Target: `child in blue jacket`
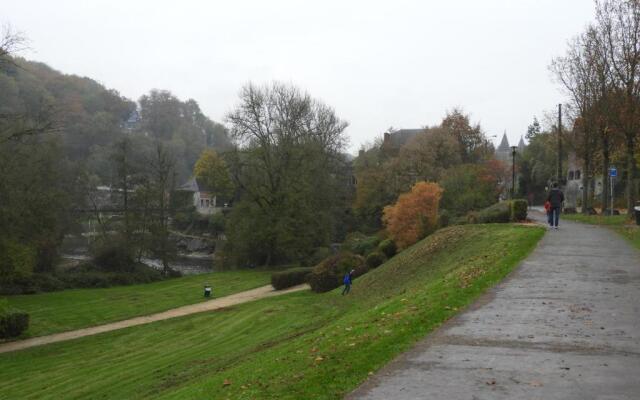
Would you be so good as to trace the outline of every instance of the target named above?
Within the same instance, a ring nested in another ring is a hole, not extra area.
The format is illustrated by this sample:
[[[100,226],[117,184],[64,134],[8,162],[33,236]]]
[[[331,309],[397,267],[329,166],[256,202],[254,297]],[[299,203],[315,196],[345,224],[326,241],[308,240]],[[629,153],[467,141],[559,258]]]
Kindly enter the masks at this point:
[[[342,295],[349,294],[352,283],[352,276],[355,271],[356,270],[351,270],[350,272],[346,273],[343,279],[343,282],[345,286],[343,290]]]

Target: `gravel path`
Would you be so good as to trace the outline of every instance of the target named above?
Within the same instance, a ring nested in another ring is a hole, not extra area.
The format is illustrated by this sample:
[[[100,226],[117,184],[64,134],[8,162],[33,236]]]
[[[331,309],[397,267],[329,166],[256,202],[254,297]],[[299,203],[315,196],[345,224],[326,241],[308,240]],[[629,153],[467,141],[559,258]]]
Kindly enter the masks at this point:
[[[129,319],[107,324],[60,333],[0,344],[0,353],[15,351],[46,344],[69,340],[125,328],[192,314],[214,310],[260,299],[308,289],[308,285],[300,285],[285,290],[275,291],[270,284],[262,287],[191,305],[184,306],[158,313]]]
[[[452,320],[384,368],[346,398],[351,399],[443,399],[452,400],[511,399],[588,399],[609,400],[640,399],[640,262],[640,253],[622,238],[605,228],[561,221],[560,230],[549,230],[536,249],[509,278],[480,299],[475,305]],[[541,221],[544,217],[537,213],[535,218]]]

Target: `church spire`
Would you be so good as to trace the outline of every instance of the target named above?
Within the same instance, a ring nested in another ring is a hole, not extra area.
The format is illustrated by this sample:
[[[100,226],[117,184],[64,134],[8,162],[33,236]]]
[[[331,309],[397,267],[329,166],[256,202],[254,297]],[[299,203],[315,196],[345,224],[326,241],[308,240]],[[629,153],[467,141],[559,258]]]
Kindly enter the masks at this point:
[[[526,146],[524,142],[522,135],[518,144],[518,150],[521,154],[523,150],[524,152],[524,150]]]
[[[506,133],[506,129],[500,144],[498,148],[498,151],[510,151],[510,147],[508,139]]]

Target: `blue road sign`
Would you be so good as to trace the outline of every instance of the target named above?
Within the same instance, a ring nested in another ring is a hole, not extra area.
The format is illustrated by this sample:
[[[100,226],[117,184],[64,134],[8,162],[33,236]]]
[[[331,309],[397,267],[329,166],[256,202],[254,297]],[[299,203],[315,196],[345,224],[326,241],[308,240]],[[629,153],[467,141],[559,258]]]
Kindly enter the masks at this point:
[[[616,167],[612,166],[611,168],[610,166],[609,172],[609,176],[612,177],[617,177],[617,171]]]

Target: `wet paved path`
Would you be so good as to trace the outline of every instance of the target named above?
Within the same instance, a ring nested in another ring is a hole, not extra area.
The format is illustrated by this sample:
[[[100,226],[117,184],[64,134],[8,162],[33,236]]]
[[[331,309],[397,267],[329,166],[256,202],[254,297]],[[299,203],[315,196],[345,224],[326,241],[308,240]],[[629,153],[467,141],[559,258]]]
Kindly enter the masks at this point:
[[[305,284],[283,290],[275,291],[271,285],[268,285],[208,301],[180,307],[154,314],[119,321],[107,324],[70,331],[0,344],[0,353],[15,351],[46,344],[69,340],[125,328],[197,313],[215,310],[268,297],[276,296],[296,291],[305,290],[310,287]]]
[[[640,399],[640,253],[615,233],[604,228],[561,221],[560,229],[548,231],[537,248],[509,278],[483,297],[470,309],[453,319],[379,372],[347,398],[352,399],[445,399],[450,400],[511,399],[570,399],[625,400]]]

